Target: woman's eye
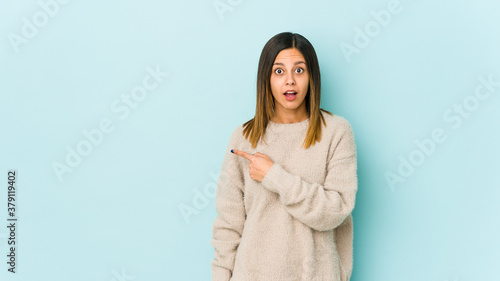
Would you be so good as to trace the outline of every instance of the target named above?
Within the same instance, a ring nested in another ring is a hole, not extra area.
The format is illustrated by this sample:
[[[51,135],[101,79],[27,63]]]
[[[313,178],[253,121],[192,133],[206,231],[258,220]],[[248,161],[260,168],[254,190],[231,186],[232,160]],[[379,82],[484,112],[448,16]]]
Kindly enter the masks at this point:
[[[295,70],[299,73],[302,73],[304,70],[301,68],[297,68],[297,70]]]
[[[284,71],[281,69],[276,69],[275,72],[276,74],[280,74]]]

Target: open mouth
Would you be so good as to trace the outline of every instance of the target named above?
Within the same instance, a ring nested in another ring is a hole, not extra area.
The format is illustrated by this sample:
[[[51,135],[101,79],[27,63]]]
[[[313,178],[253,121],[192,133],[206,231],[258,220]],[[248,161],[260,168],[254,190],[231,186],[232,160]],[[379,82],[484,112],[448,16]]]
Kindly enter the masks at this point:
[[[287,91],[283,94],[285,95],[288,96],[294,96],[298,93],[296,91],[290,90],[291,91]]]

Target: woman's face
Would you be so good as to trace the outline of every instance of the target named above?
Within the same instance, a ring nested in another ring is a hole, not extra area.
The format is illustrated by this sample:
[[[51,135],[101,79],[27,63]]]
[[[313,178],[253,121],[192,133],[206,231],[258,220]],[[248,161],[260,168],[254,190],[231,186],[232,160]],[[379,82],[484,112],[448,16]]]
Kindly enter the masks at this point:
[[[278,115],[287,114],[303,114],[306,110],[305,97],[307,93],[309,85],[309,76],[307,67],[303,56],[299,50],[295,48],[289,48],[281,51],[277,56],[274,62],[271,74],[270,81],[272,93],[275,99],[276,111]],[[289,91],[294,91],[296,94],[285,94]]]

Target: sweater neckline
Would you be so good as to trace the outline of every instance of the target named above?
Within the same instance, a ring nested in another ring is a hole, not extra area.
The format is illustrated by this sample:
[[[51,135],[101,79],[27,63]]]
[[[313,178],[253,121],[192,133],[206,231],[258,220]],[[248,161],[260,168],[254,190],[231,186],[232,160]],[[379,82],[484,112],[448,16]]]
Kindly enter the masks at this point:
[[[308,127],[310,119],[309,116],[308,118],[302,121],[293,123],[279,123],[269,120],[269,122],[266,129],[267,129],[273,132],[283,133],[292,132],[296,132],[305,131]]]

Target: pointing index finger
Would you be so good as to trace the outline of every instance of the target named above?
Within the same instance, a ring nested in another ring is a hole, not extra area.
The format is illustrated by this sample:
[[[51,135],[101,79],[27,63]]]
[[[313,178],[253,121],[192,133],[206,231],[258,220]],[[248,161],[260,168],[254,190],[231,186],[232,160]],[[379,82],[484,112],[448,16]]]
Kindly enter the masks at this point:
[[[253,155],[246,152],[234,149],[233,148],[232,152],[237,155],[241,156],[249,160],[251,160],[251,158]]]

